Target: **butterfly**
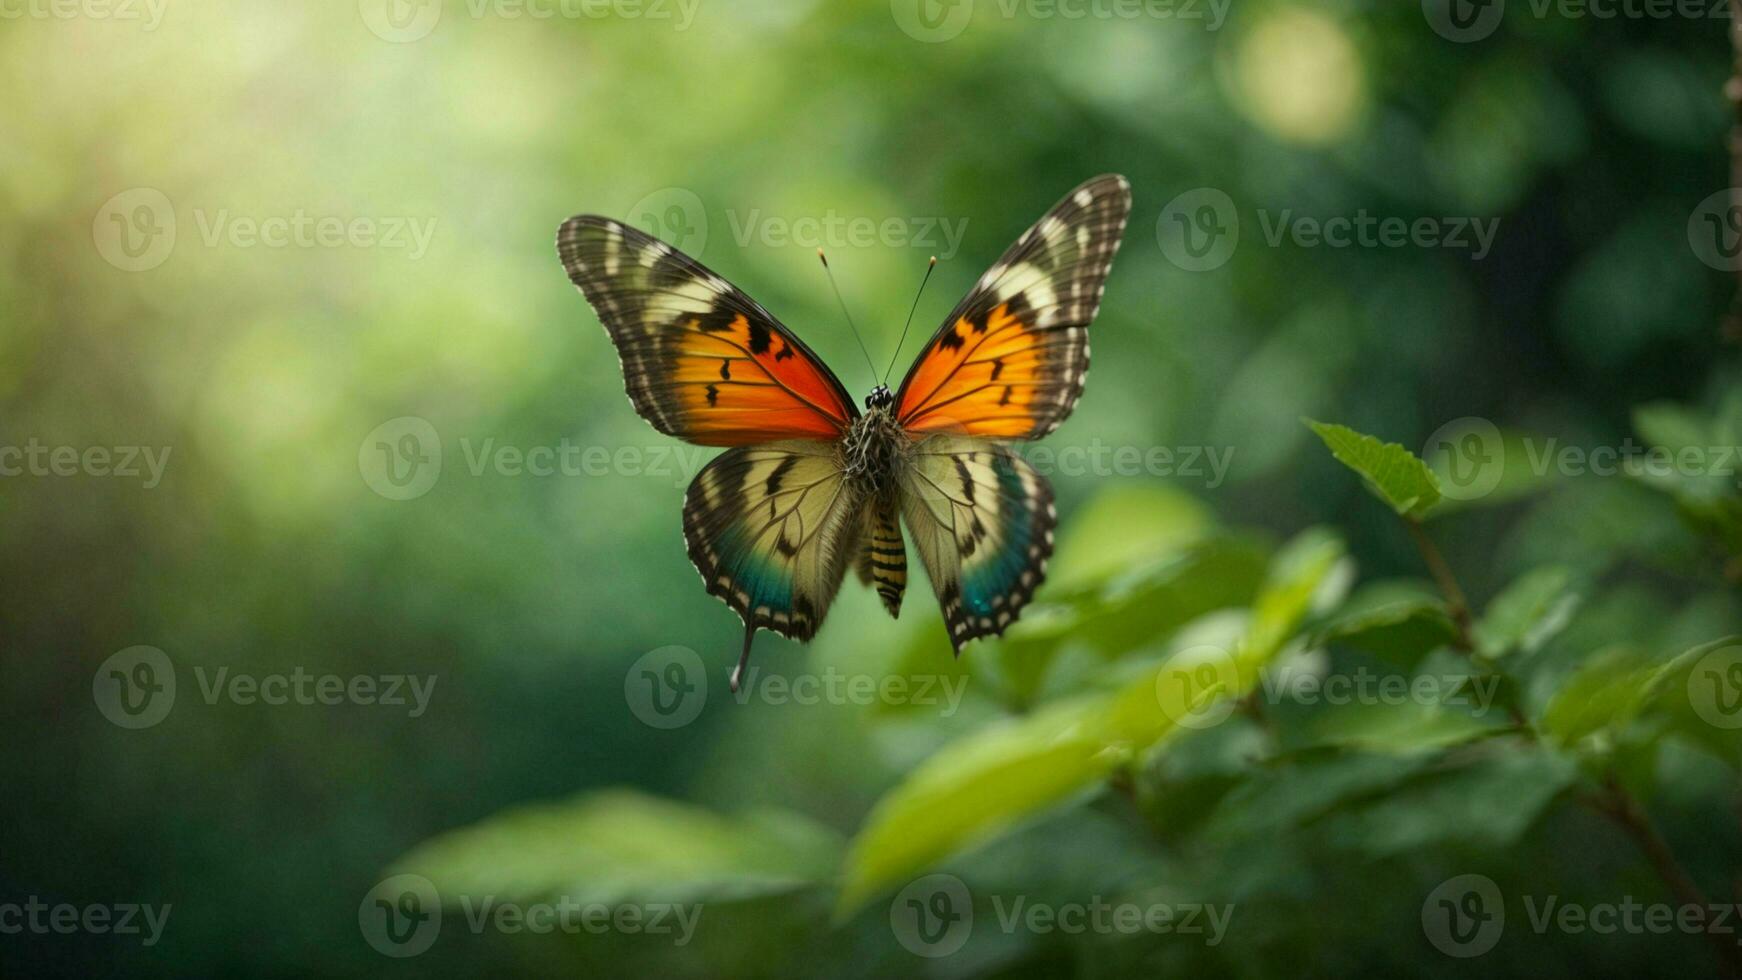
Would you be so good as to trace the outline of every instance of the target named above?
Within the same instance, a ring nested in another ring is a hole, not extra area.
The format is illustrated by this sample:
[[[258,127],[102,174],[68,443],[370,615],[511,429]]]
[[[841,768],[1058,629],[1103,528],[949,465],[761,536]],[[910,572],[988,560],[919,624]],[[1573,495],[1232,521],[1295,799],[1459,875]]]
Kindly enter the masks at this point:
[[[659,431],[699,445],[730,447],[701,470],[686,491],[682,521],[688,552],[706,588],[742,617],[746,635],[731,687],[736,691],[758,629],[808,642],[820,627],[850,565],[897,617],[908,580],[904,524],[937,598],[955,655],[972,639],[1001,634],[1019,615],[1043,580],[1057,522],[1052,489],[1011,445],[1049,434],[1071,413],[1084,387],[1089,360],[1088,334],[1131,208],[1130,184],[1120,175],[1103,175],[1074,188],[1010,246],[942,322],[894,392],[880,382],[866,395],[862,413],[834,373],[795,334],[746,294],[684,253],[622,222],[588,213],[568,219],[559,229],[556,248],[568,275],[599,317],[618,353],[630,404]]]

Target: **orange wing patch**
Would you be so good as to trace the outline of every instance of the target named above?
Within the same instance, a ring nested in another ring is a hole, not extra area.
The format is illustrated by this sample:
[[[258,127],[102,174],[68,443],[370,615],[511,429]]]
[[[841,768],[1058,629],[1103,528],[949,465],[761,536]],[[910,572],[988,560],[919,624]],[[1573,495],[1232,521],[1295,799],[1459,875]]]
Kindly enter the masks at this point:
[[[831,440],[839,437],[858,415],[851,399],[822,361],[762,307],[720,277],[668,245],[613,220],[583,214],[565,222],[558,234],[558,251],[570,277],[596,311],[618,351],[630,400],[638,412],[660,431],[701,445],[734,446],[797,438]]]
[[[914,434],[945,432],[993,438],[1034,439],[1048,434],[1070,414],[1083,387],[1089,360],[1087,328],[1097,313],[1104,284],[1131,208],[1130,188],[1124,177],[1108,175],[1088,181],[1061,200],[1009,248],[946,319],[910,369],[897,396],[897,417]]]
[[[1017,439],[1035,430],[1041,414],[1035,408],[1036,394],[1045,387],[1045,375],[1049,363],[1044,334],[1032,329],[1032,321],[1025,323],[1021,312],[1006,301],[987,311],[982,322],[963,315],[943,330],[914,367],[896,412],[903,426],[914,433],[951,432]]]

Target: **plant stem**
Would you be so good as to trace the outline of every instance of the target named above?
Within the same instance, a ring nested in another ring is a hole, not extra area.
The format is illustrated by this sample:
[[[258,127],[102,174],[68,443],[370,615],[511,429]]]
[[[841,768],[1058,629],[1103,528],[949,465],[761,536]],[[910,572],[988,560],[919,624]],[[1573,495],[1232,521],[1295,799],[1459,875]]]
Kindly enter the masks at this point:
[[[1456,631],[1454,645],[1466,653],[1474,651],[1471,614],[1468,601],[1458,584],[1450,568],[1418,519],[1406,515],[1403,519],[1439,588],[1447,601],[1448,609]]]
[[[1596,801],[1596,808],[1610,818],[1632,838],[1679,905],[1710,909],[1712,904],[1680,864],[1639,803],[1621,784],[1611,771],[1602,782],[1602,794]],[[1708,929],[1705,934],[1713,943],[1726,976],[1742,979],[1742,949],[1717,932]]]
[[[1517,685],[1487,658],[1479,655],[1474,638],[1472,615],[1468,601],[1449,566],[1419,520],[1411,516],[1404,516],[1404,521],[1447,603],[1448,612],[1455,628],[1453,646],[1467,656],[1479,667],[1498,677],[1507,684],[1508,690],[1505,705],[1511,720],[1518,729],[1528,734],[1532,731],[1524,713],[1511,694]]]

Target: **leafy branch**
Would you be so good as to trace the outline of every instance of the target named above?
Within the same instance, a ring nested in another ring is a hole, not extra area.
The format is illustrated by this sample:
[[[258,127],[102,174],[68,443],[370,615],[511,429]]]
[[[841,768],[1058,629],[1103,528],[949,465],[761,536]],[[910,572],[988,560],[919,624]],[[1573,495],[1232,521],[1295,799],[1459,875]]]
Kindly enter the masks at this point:
[[[1479,644],[1471,606],[1452,569],[1426,531],[1423,521],[1442,496],[1437,476],[1425,462],[1399,444],[1387,443],[1339,425],[1303,420],[1321,439],[1337,459],[1361,475],[1372,492],[1393,508],[1405,525],[1445,600],[1447,613],[1455,629],[1452,646],[1468,656],[1472,662],[1499,677],[1509,692],[1521,689],[1514,678],[1497,663],[1497,656],[1485,653]],[[1678,903],[1709,909],[1710,903],[1675,855],[1636,798],[1621,783],[1612,766],[1604,769],[1598,790],[1583,801],[1609,818],[1630,837]],[[1742,977],[1742,950],[1717,932],[1707,932],[1727,976]],[[1520,734],[1533,743],[1540,740],[1517,701],[1509,697],[1506,706]]]

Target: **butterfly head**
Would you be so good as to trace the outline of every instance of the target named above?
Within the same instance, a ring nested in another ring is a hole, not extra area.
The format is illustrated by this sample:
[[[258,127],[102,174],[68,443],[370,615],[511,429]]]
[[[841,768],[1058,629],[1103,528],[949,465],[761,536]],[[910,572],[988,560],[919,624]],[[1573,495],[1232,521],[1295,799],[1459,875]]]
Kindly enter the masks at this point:
[[[886,385],[878,383],[865,398],[865,405],[868,410],[887,409],[894,405],[894,395]]]

